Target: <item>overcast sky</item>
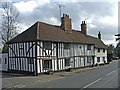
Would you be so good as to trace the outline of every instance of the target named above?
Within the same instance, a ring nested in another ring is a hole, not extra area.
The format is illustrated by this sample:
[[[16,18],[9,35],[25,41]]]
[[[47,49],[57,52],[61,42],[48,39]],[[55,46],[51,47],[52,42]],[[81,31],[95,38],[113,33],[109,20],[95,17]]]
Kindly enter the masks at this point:
[[[69,14],[71,19],[72,19],[72,28],[77,30],[81,30],[80,23],[81,25],[82,20],[86,20],[87,26],[87,30],[88,34],[93,36],[97,37],[98,32],[100,31],[102,35],[102,40],[103,40],[105,44],[112,44],[116,45],[115,38],[115,36],[114,35],[118,33],[118,1],[120,0],[100,0],[102,1],[96,0],[59,0],[59,3],[58,0],[0,0],[0,1],[8,1],[12,3],[16,7],[19,12],[19,19],[21,23],[21,27],[24,28],[20,31],[22,32],[36,22],[39,21],[47,23],[56,25],[60,25],[60,20],[59,9],[57,4],[60,4],[65,7],[60,8],[62,9],[62,13]],[[0,7],[0,22],[2,19],[2,11]]]

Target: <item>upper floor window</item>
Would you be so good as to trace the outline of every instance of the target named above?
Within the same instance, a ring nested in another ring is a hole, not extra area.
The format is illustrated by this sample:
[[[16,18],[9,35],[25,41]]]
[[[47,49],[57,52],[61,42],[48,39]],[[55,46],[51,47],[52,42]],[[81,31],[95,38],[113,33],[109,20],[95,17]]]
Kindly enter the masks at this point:
[[[98,52],[100,52],[100,48],[98,48]]]
[[[105,53],[105,49],[103,49],[103,53]]]
[[[87,50],[91,50],[91,45],[87,45]]]
[[[46,49],[52,49],[52,43],[50,42],[43,42],[43,48]]]
[[[64,45],[64,49],[70,49],[70,44],[66,43]]]

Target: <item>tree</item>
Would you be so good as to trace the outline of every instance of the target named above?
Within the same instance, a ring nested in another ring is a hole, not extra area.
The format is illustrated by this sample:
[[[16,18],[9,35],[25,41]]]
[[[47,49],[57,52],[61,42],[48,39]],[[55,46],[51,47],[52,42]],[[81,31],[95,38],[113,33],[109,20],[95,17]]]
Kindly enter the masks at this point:
[[[115,52],[116,56],[120,58],[120,42],[119,42],[116,47],[115,50]]]
[[[111,44],[107,45],[108,47],[107,52],[107,56],[108,62],[111,61],[112,61],[113,57],[113,51],[114,53],[113,49],[114,51],[114,46]]]
[[[118,55],[116,56],[120,58],[120,34],[118,34],[114,36],[118,36],[118,38],[116,38],[116,41],[118,41],[118,43],[115,49],[115,54]]]
[[[5,44],[15,36],[18,34],[18,30],[19,26],[18,24],[19,24],[17,19],[19,14],[17,11],[17,10],[13,5],[12,3],[8,2],[4,2],[2,5],[3,12],[1,25],[0,30],[1,37],[3,46],[3,50],[4,49],[8,46]]]

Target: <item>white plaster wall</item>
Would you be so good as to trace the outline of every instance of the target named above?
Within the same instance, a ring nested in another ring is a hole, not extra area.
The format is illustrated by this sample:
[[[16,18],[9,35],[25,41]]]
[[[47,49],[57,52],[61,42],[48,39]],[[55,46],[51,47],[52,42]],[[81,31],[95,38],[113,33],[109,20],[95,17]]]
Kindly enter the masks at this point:
[[[104,53],[103,50],[104,49],[100,49],[100,52],[99,53],[97,48],[95,48],[95,65],[96,63],[100,64],[105,63],[103,61],[103,57],[105,57],[105,60],[107,64],[107,48]],[[100,57],[100,62],[97,62],[97,57]]]
[[[7,71],[8,69],[8,53],[1,53],[0,56],[1,61],[0,66],[0,71]],[[5,57],[7,60],[5,65]]]

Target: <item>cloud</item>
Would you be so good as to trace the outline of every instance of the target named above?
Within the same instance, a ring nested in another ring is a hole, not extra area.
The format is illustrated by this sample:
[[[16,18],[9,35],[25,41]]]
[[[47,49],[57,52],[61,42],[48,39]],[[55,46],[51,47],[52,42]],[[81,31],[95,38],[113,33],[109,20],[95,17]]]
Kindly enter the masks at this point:
[[[73,29],[81,31],[81,27],[80,26],[82,21],[86,19],[88,34],[92,35],[97,37],[98,31],[100,31],[102,35],[102,38],[105,42],[106,43],[114,42],[114,35],[118,32],[117,25],[117,19],[118,21],[117,14],[117,5],[112,3],[113,2],[78,2],[75,0],[70,1],[72,2],[66,2],[69,0],[59,3],[66,7],[61,7],[62,13],[66,13],[70,15],[70,17],[72,20],[72,25]],[[59,9],[57,3],[58,0],[57,0],[55,4],[55,0],[28,0],[30,1],[24,0],[16,0],[19,2],[14,3],[15,7],[16,6],[20,13],[19,18],[21,21],[23,25],[21,26],[23,27],[25,26],[24,30],[25,29],[30,26],[37,21],[39,21],[51,24],[60,25],[60,16]]]
[[[15,5],[16,7],[19,11],[20,12],[22,13],[33,12],[33,10],[37,7],[37,3],[33,0],[31,0],[27,2],[22,1],[18,3],[14,3],[14,7]]]
[[[0,2],[12,2],[12,0],[0,0]]]

